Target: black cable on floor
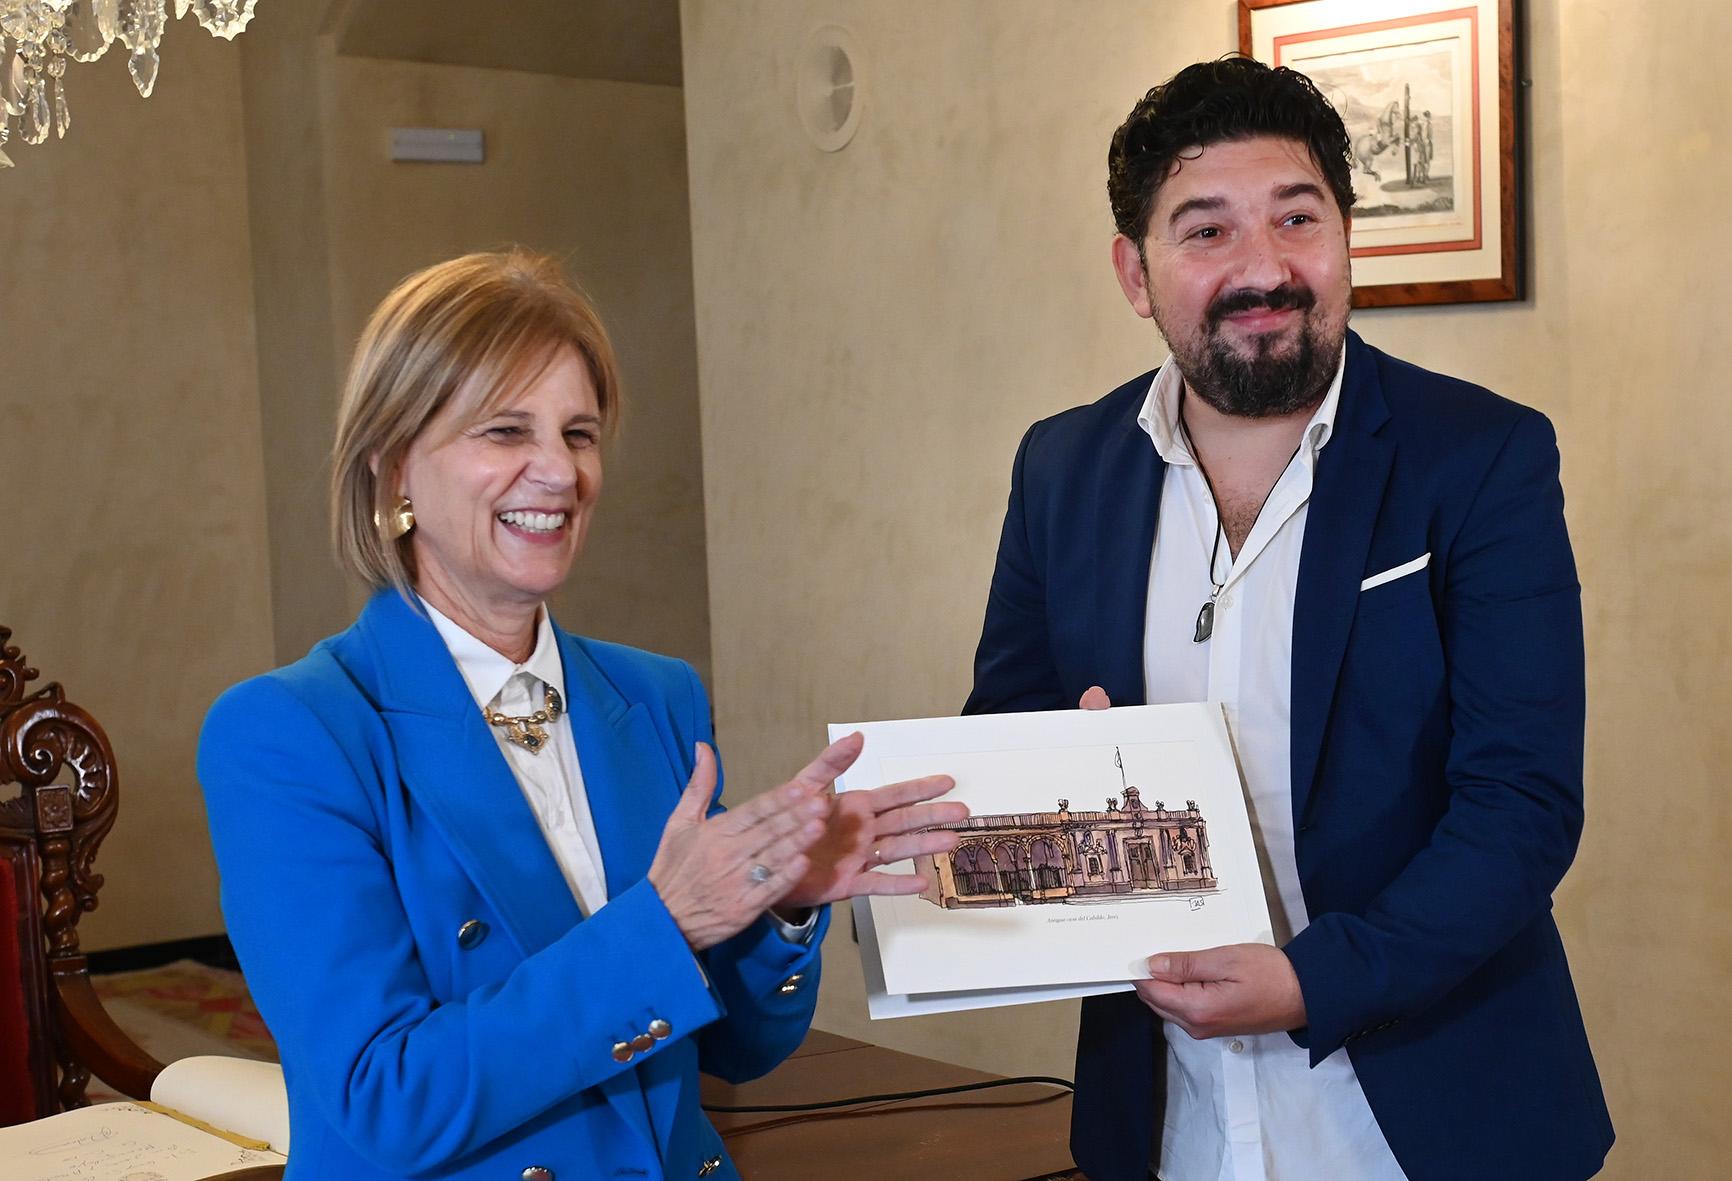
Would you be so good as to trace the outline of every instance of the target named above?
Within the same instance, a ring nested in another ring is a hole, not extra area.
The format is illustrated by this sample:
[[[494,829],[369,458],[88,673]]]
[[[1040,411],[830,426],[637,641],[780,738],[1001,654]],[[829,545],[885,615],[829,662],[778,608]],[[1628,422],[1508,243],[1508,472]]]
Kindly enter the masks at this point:
[[[722,1114],[790,1113],[832,1109],[870,1103],[891,1102],[957,1094],[1024,1084],[1046,1084],[1074,1092],[1074,1084],[1068,1080],[1047,1076],[1020,1076],[1009,1078],[914,1091],[871,1095],[799,1104],[732,1106],[703,1104],[702,1109],[707,1112]]]

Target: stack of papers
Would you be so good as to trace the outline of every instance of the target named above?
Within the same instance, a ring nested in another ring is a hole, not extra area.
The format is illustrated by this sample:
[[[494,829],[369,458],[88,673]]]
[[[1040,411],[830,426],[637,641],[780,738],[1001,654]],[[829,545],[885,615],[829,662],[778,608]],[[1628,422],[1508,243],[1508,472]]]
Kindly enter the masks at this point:
[[[893,872],[921,871],[930,884],[923,895],[854,900],[871,1017],[879,1018],[1016,1004],[1128,990],[1152,954],[1248,942],[1274,942],[1243,787],[1221,705],[1195,704],[832,724],[831,740],[860,729],[866,738],[863,756],[838,783],[838,790],[860,790],[930,774],[949,774],[958,784],[947,798],[968,804],[973,815],[955,826],[962,840],[956,852],[894,864]]]

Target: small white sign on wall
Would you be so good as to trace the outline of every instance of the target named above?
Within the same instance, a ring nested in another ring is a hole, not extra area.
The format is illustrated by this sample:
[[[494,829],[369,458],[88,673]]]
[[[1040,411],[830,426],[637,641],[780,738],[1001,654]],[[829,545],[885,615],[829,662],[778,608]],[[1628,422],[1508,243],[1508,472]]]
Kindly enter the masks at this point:
[[[478,129],[419,128],[392,128],[390,140],[390,158],[394,162],[462,163],[480,164],[485,162],[484,132]]]

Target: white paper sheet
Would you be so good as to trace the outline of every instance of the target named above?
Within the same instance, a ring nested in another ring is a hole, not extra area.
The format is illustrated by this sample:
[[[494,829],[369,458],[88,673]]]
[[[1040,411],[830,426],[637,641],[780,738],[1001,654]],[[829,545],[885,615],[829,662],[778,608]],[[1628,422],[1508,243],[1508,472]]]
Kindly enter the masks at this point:
[[[151,1088],[151,1100],[243,1137],[267,1141],[276,1152],[289,1153],[289,1121],[284,1076],[280,1064],[224,1056],[202,1055],[180,1059],[163,1068]]]
[[[152,1181],[195,1181],[250,1166],[285,1163],[284,1156],[242,1148],[184,1123],[130,1103],[114,1103],[59,1114],[22,1125],[0,1129],[0,1175],[11,1181],[111,1181],[115,1179],[148,1178]]]
[[[1086,996],[1131,990],[1132,985],[1126,981],[1064,986],[973,990],[934,993],[894,994],[886,992],[877,946],[877,938],[868,898],[855,898],[852,904],[860,941],[860,951],[866,986],[869,1017],[874,1020],[1081,998]]]
[[[1219,705],[1191,704],[831,725],[832,740],[857,729],[867,736],[862,758],[837,786],[851,791],[932,773],[951,773],[958,783],[950,798],[969,804],[975,818],[963,836],[971,849],[941,868],[944,885],[927,896],[866,899],[860,933],[872,1016],[945,1011],[1123,991],[1153,953],[1273,939],[1238,769]]]

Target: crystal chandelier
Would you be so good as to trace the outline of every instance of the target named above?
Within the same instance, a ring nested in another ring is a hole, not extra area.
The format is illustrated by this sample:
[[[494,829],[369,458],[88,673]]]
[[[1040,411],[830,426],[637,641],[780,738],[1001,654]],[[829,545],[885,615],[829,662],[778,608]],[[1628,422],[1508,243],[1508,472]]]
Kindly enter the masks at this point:
[[[150,97],[160,68],[158,50],[168,18],[169,0],[0,0],[0,169],[13,165],[4,150],[15,129],[26,144],[42,144],[52,132],[63,138],[71,123],[63,86],[68,61],[91,62],[103,56],[117,40],[129,55],[128,70],[141,96]],[[258,0],[172,0],[176,19],[192,14],[210,34],[231,41],[251,20]]]

